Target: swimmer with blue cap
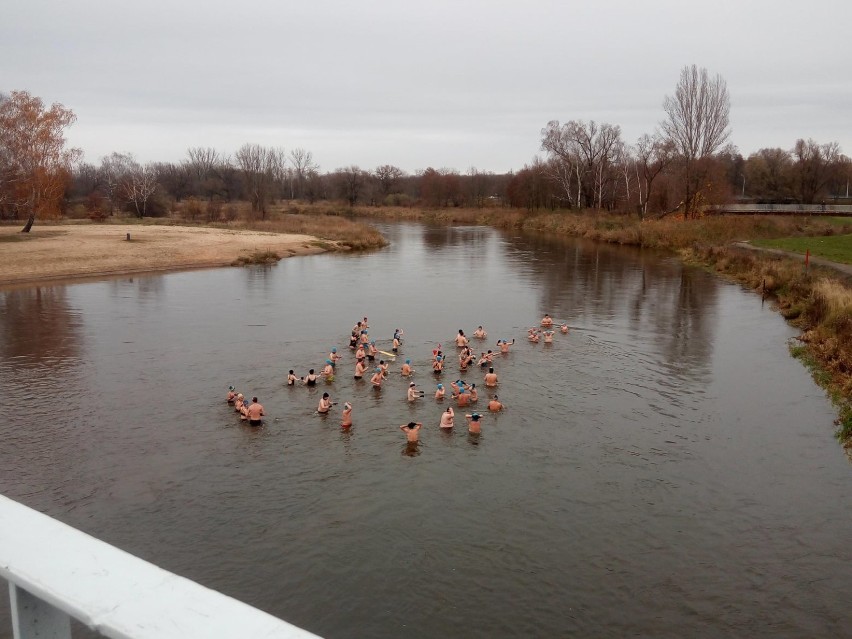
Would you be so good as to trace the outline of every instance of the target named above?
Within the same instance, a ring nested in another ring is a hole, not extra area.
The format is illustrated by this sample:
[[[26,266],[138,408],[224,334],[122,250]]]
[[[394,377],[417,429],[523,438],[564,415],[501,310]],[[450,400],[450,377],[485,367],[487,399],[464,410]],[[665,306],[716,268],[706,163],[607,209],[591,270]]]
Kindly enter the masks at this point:
[[[443,384],[439,383],[437,385],[437,389],[435,393],[435,399],[438,400],[443,400],[445,396],[445,390],[443,386]]]
[[[468,429],[470,434],[479,435],[481,432],[481,426],[480,421],[481,415],[475,412],[474,413],[464,415],[468,422]]]

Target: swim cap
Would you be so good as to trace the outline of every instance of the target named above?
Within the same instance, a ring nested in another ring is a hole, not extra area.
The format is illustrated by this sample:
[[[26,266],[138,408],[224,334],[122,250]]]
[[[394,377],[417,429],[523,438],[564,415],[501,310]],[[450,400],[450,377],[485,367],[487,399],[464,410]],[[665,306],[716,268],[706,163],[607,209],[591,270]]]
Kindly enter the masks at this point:
[[[410,387],[414,387],[416,384],[415,382],[411,382],[409,385]]]
[[[326,363],[329,364],[331,364],[332,363],[330,359],[326,359]]]
[[[373,345],[375,345],[375,340],[371,340],[370,344]]]
[[[437,386],[437,388],[442,389],[443,387],[444,386],[440,383],[438,383]]]
[[[234,391],[235,389],[236,388],[232,385],[229,386],[229,391]]]
[[[332,353],[336,353],[337,351],[336,347],[333,347],[331,350]]]
[[[241,393],[239,393],[237,397],[240,399],[243,399],[244,397],[245,396]]]
[[[411,360],[410,359],[406,359],[405,362],[406,364],[410,364],[411,362]]]

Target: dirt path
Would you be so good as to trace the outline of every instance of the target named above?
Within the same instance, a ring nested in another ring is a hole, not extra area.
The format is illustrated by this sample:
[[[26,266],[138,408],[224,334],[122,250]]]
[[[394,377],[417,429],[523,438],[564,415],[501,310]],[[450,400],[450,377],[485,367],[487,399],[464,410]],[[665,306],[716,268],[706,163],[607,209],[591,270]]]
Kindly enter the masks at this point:
[[[804,262],[805,255],[798,253],[776,249],[760,247],[755,246],[747,242],[736,242],[731,245],[735,248],[792,258]],[[811,255],[809,259],[810,263],[835,270],[848,276],[852,276],[852,265],[831,261]]]
[[[29,234],[21,234],[18,227],[0,227],[0,285],[31,284],[50,280],[95,277],[109,275],[223,266],[230,265],[235,259],[260,251],[272,251],[283,257],[318,253],[324,250],[312,236],[192,227],[126,225],[36,225]],[[126,239],[128,232],[132,240]]]

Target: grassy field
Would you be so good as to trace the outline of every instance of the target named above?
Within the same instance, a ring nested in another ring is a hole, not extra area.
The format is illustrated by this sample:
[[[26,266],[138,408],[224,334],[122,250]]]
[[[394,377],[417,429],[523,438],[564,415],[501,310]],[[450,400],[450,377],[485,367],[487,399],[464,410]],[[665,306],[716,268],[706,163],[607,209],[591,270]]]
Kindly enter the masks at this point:
[[[804,254],[809,250],[811,255],[820,257],[837,262],[852,264],[852,235],[838,235],[822,237],[789,237],[773,239],[757,239],[752,242],[756,246],[779,249]]]
[[[819,216],[815,218],[815,219],[842,227],[849,225],[852,225],[852,217],[846,216]]]

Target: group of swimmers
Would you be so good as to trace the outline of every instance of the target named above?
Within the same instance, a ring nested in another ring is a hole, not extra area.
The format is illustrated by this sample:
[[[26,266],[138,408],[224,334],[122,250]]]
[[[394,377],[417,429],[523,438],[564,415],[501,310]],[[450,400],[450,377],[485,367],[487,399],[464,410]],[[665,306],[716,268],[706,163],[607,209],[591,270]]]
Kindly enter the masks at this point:
[[[240,414],[241,421],[248,421],[249,425],[254,426],[262,426],[262,418],[265,414],[263,406],[258,401],[256,396],[251,398],[251,400],[245,400],[243,393],[238,393],[232,384],[229,388],[227,396],[227,403],[234,406],[235,411]]]
[[[392,340],[392,352],[379,351],[369,333],[368,317],[353,325],[350,338],[350,347],[355,357],[354,380],[362,380],[367,374],[369,365],[373,366],[369,381],[377,391],[390,374],[389,365],[383,358],[374,364],[380,353],[392,359],[400,353],[404,331],[395,328]],[[476,357],[470,341],[460,328],[454,340],[458,352],[459,372],[466,372],[476,363],[484,373],[483,384],[489,391],[495,389],[499,382],[493,366],[495,351],[488,349]],[[286,385],[316,386],[320,378],[327,383],[334,382],[337,363],[342,359],[336,348],[331,348],[320,373],[311,368],[306,376],[298,377],[292,368],[288,373]],[[253,426],[260,425],[264,411],[255,396],[249,403],[230,386],[227,400]],[[461,409],[479,401],[479,393],[475,384],[458,379],[449,383],[452,398]],[[554,320],[546,313],[540,324],[541,330],[537,327],[529,329],[528,338],[533,342],[538,342],[539,333],[546,343],[552,343]],[[439,343],[432,353],[430,364],[436,379],[443,375],[446,356]],[[468,432],[473,435],[480,435],[482,415],[474,411],[464,416],[467,421]],[[451,405],[441,415],[439,428],[447,433],[454,428],[455,411]],[[337,403],[332,400],[329,392],[323,392],[317,406],[317,414],[327,415]],[[410,422],[401,426],[409,443],[418,441],[421,422]],[[425,397],[426,392],[419,389],[416,382],[410,381],[406,395],[407,400],[412,403]],[[340,425],[344,429],[352,428],[352,404],[347,401],[343,406]],[[495,349],[502,355],[508,354],[515,340],[498,339]],[[494,413],[503,410],[504,406],[496,394],[489,398],[487,410]],[[407,357],[399,370],[403,378],[409,378],[415,373]],[[438,382],[433,397],[439,402],[445,399],[446,393],[443,383]],[[488,334],[481,325],[471,335],[477,340],[485,340]],[[561,333],[568,333],[568,325],[561,324]]]

